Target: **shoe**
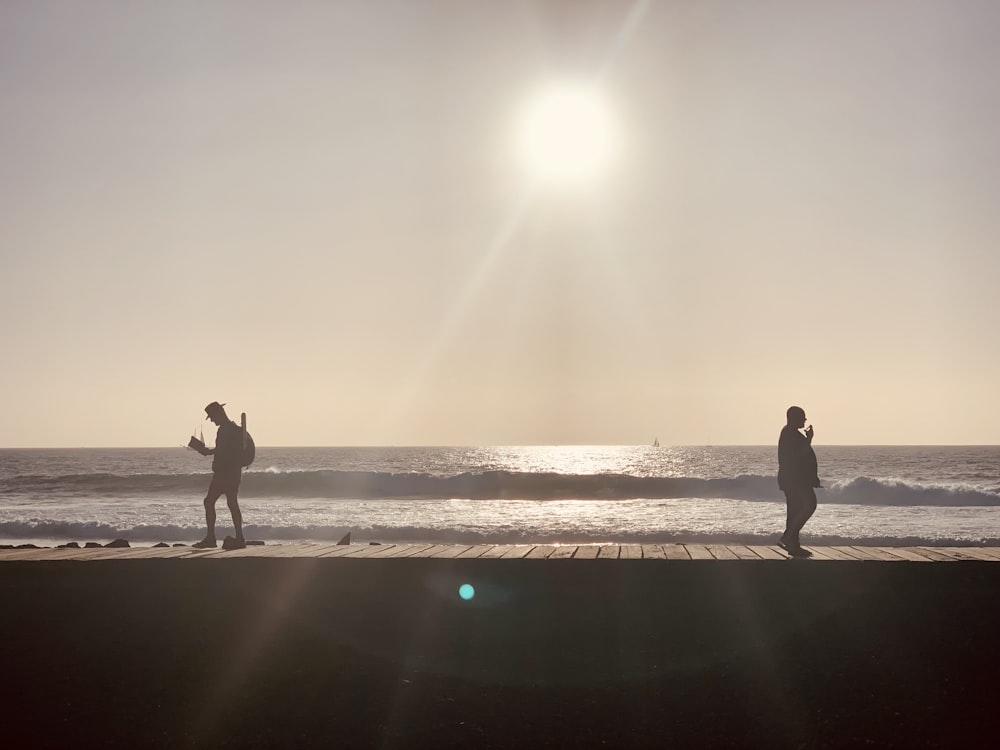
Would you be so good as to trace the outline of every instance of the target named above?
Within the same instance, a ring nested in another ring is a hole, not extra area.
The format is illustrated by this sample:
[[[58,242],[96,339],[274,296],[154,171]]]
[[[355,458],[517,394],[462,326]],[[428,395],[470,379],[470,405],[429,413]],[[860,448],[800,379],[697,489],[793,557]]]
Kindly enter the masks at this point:
[[[812,552],[798,545],[787,545],[783,547],[792,557],[805,558],[812,556]]]
[[[217,541],[213,538],[207,538],[203,540],[192,545],[192,547],[201,549],[210,548],[217,548]]]
[[[225,550],[231,550],[242,549],[246,547],[246,544],[244,540],[239,540],[228,535],[223,542],[222,547]]]
[[[794,542],[789,542],[785,534],[782,534],[776,545],[783,549],[791,555],[797,557],[811,557],[813,553],[810,551],[802,547],[798,541]]]

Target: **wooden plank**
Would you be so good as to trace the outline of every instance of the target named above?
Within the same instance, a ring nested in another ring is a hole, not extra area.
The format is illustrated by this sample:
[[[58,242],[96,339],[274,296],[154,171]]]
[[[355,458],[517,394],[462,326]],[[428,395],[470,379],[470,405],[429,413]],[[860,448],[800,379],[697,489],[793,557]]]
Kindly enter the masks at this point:
[[[554,549],[548,557],[549,560],[560,559],[572,559],[579,548],[575,545],[556,545]]]
[[[39,553],[30,555],[22,559],[33,560],[77,560],[82,561],[96,559],[103,557],[114,557],[138,549],[133,547],[121,548],[113,548],[94,547],[90,548],[52,548],[36,551]]]
[[[662,548],[665,558],[669,560],[688,560],[692,559],[685,545],[679,544],[663,544]]]
[[[959,551],[954,547],[934,547],[934,552],[947,558],[949,562],[954,562],[957,560],[975,560],[976,558],[967,555]]]
[[[600,545],[597,557],[599,559],[611,559],[618,560],[620,553],[620,547],[617,545]]]
[[[320,543],[316,546],[309,549],[308,556],[318,558],[325,555],[325,554],[333,552],[346,546],[354,546],[352,545],[341,545],[331,542]],[[382,545],[367,545],[370,546],[384,546]]]
[[[33,548],[16,548],[0,550],[0,560],[8,560],[12,561],[16,560],[29,559],[36,557],[40,554],[54,551],[65,552],[68,548],[35,547]],[[77,552],[83,551],[84,548],[76,548]],[[92,548],[97,549],[106,550],[106,548]]]
[[[385,558],[397,554],[405,548],[407,549],[419,545],[397,544],[383,544],[381,545],[374,545],[375,549],[368,557],[373,558]],[[352,549],[357,545],[340,545],[319,554],[322,559],[345,557],[352,553]]]
[[[481,559],[499,559],[505,554],[509,547],[509,545],[495,545],[478,556]]]
[[[390,553],[386,559],[415,558],[424,557],[425,552],[436,546],[432,544],[421,544],[419,545],[409,545],[408,549],[402,550],[395,553]]]
[[[255,557],[271,558],[286,557],[290,554],[289,545],[279,544],[273,545],[252,545],[236,550],[226,550],[221,547],[203,549],[199,548],[188,547],[189,554],[178,556],[182,559],[188,560],[197,559],[209,559]]]
[[[332,542],[319,542],[311,544],[306,550],[303,550],[301,556],[317,558],[324,553],[332,551],[343,545],[339,545]],[[380,545],[375,545],[365,544],[360,546],[368,547],[373,546],[382,546]]]
[[[996,560],[1000,560],[1000,548],[996,547],[976,547],[975,549],[981,553],[990,556]]]
[[[864,553],[877,561],[890,562],[899,562],[902,558],[899,557],[874,546],[854,546],[854,548]]]
[[[285,558],[303,556],[308,547],[304,545],[276,544],[272,545],[253,545],[235,550],[225,550],[221,547],[205,550],[194,549],[191,555],[183,558],[188,560],[193,559],[241,558],[245,557],[262,558]]]
[[[51,551],[52,548],[42,548],[36,547],[34,548],[16,548],[7,550],[3,550],[3,559],[13,561],[18,560],[29,559],[39,553],[47,551]]]
[[[774,551],[782,557],[782,559],[793,559],[786,549],[776,544],[767,546]]]
[[[448,559],[457,557],[467,550],[471,548],[471,545],[448,545],[447,549],[443,552],[433,555],[436,559],[441,558]]]
[[[206,552],[213,552],[220,551],[216,549],[204,550],[194,548],[189,545],[183,545],[181,546],[172,546],[169,548],[158,548],[164,552],[170,551],[176,554],[165,554],[164,557],[168,559],[175,559],[184,558],[193,555],[200,554]]]
[[[885,561],[888,559],[898,559],[876,552],[872,547],[858,546],[852,546],[848,549],[862,560],[867,561]]]
[[[321,543],[294,543],[292,544],[283,544],[246,547],[238,552],[247,556],[258,555],[268,557],[290,558],[307,557],[315,557],[315,551],[327,546]],[[357,549],[367,548],[367,546],[357,545],[350,545]],[[231,552],[223,552],[227,555],[234,554],[235,550]]]
[[[8,548],[4,549],[0,549],[0,561],[15,560],[19,559],[22,555],[30,550],[19,548]]]
[[[525,557],[525,559],[546,559],[556,548],[554,545],[537,545]]]
[[[502,559],[520,559],[527,555],[533,549],[534,545],[513,545],[508,548],[506,552],[502,555]]]
[[[221,545],[216,548],[203,549],[197,548],[190,548],[190,554],[181,559],[196,559],[222,557],[277,557],[282,555],[284,545],[270,545],[246,547],[238,550],[224,550]]]
[[[143,547],[137,548],[113,550],[121,554],[113,555],[99,555],[87,559],[166,559],[185,556],[191,552],[190,547]],[[111,553],[112,549],[105,552]]]
[[[832,546],[817,546],[808,548],[812,551],[821,550],[825,559],[836,561],[845,561],[858,562],[858,557],[848,554],[837,548]]]
[[[933,561],[940,562],[951,562],[955,561],[955,558],[941,552],[939,547],[919,546],[915,548],[919,553],[930,557]]]
[[[169,551],[177,554],[172,554],[164,555],[165,558],[171,559],[187,557],[193,553],[199,551],[188,547],[171,547]],[[162,548],[160,548],[163,552],[167,552],[168,550]]]
[[[225,551],[220,549],[223,556],[232,555],[238,553],[242,556],[257,556],[277,558],[291,558],[311,556],[309,552],[313,549],[313,545],[284,544],[279,544],[250,547],[246,547],[240,550]],[[361,545],[355,545],[351,548],[360,549]],[[319,549],[318,543],[315,548]]]
[[[188,554],[177,557],[185,560],[242,557],[279,557],[278,545],[263,547],[259,546],[249,547],[237,550],[224,550],[220,547],[203,549],[199,548],[188,548]]]
[[[933,548],[939,555],[943,555],[953,562],[957,560],[976,560],[977,558],[966,555],[959,547],[935,547]]]
[[[843,558],[837,558],[830,553],[829,549],[821,546],[816,546],[814,547],[811,546],[807,547],[802,547],[812,553],[811,559],[822,561],[835,561]]]
[[[968,548],[947,547],[941,549],[944,553],[956,556],[956,559],[965,560],[994,561],[990,556],[980,553],[977,548],[972,547]]]
[[[147,559],[166,558],[177,555],[168,554],[175,551],[175,548],[168,547],[156,548],[147,546],[139,547],[125,548],[113,550],[103,550],[108,554],[100,554],[86,558],[89,560],[106,559]],[[177,548],[178,551],[184,548]]]
[[[763,559],[747,546],[741,545],[727,545],[727,547],[738,559],[747,560],[758,560]]]
[[[344,545],[335,544],[316,551],[316,557],[321,558],[333,558],[346,556],[351,554],[363,545],[356,545],[354,544]],[[379,547],[382,551],[393,550],[398,551],[400,546],[409,546],[407,545],[387,544],[385,545],[373,545]]]
[[[759,545],[748,545],[748,549],[756,553],[761,559],[770,560],[782,560],[787,559],[788,555],[784,551],[779,548],[773,546]]]
[[[573,559],[596,559],[600,551],[600,545],[580,545],[577,549]]]
[[[59,559],[77,561],[87,561],[99,559],[116,559],[128,553],[138,550],[134,547],[127,548],[92,548],[76,550],[74,555],[72,549],[60,549],[56,551],[66,554],[37,557],[33,557],[30,559],[45,560],[54,560]]]
[[[684,547],[692,560],[712,560],[716,559],[705,545],[685,544]]]
[[[891,548],[878,546],[860,546],[856,548],[863,551],[881,561],[895,562],[906,561],[902,555],[897,555],[892,552]]]
[[[870,559],[856,549],[849,546],[839,545],[834,545],[827,548],[832,551],[838,552],[846,558],[846,559],[858,561]]]
[[[130,559],[146,557],[155,557],[156,553],[173,548],[159,548],[155,549],[143,546],[144,547],[114,548],[105,548],[103,549],[93,548],[86,550],[81,550],[86,554],[72,557],[69,559],[80,560],[119,559]]]
[[[661,545],[649,544],[645,544],[641,546],[642,555],[643,559],[666,559],[666,556]]]
[[[367,556],[367,559],[383,559],[399,552],[401,547],[408,546],[410,545],[386,544],[381,545],[377,545],[375,550],[371,554]],[[331,556],[329,555],[323,555],[324,558]]]
[[[931,562],[930,559],[917,553],[908,551],[902,548],[880,546],[875,549],[877,549],[892,555],[905,561],[918,562]]]
[[[51,561],[60,560],[85,560],[98,554],[110,552],[109,548],[40,548],[32,550],[24,550],[25,554],[15,559],[24,560]]]
[[[220,554],[224,554],[228,555],[238,553],[241,555],[257,555],[271,557],[286,557],[290,555],[295,547],[295,545],[284,543],[254,547],[246,547],[239,550],[225,550],[220,543],[216,550]]]
[[[493,549],[494,545],[475,545],[458,555],[459,558],[480,558],[484,553]]]
[[[961,551],[969,555],[974,556],[981,560],[989,562],[995,562],[1000,561],[1000,558],[994,555],[992,551],[986,548],[980,547],[962,547]]]
[[[360,559],[372,557],[381,552],[384,545],[351,545],[353,551],[339,556],[344,559]],[[387,552],[385,556],[390,556],[392,552]]]
[[[641,545],[636,545],[631,544],[627,545],[622,545],[620,551],[619,559],[642,559],[642,549]]]
[[[739,558],[729,549],[727,545],[717,544],[709,544],[704,546],[716,560],[735,560]]]
[[[449,549],[450,545],[442,544],[436,544],[417,554],[420,557],[433,557],[441,553],[445,553]]]

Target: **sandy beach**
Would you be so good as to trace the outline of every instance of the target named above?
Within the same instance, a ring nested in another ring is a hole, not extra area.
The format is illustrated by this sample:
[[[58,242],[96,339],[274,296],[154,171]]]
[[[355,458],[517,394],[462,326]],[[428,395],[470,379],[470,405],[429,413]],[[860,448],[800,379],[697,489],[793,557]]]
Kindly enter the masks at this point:
[[[1000,566],[988,562],[910,563],[784,561],[333,559],[229,558],[0,562],[0,648],[6,739],[24,747],[102,746],[107,747],[946,747],[988,736],[1000,687],[997,678],[1000,609],[994,604]],[[475,587],[469,601],[457,593],[464,582]]]

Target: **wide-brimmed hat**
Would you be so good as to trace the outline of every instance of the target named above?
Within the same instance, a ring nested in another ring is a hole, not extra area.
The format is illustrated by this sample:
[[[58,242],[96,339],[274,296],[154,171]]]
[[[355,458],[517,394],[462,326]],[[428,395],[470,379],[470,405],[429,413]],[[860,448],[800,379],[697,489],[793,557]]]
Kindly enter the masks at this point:
[[[216,410],[224,411],[223,406],[224,408],[225,404],[214,401],[205,407],[205,411],[210,416],[212,412]]]

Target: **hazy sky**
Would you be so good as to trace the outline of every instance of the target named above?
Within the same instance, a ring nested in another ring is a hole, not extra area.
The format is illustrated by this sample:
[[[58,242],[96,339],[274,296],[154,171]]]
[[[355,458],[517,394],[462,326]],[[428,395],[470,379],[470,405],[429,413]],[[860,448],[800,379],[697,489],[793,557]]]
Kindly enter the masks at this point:
[[[0,2],[0,447],[181,445],[215,398],[245,412],[259,445],[354,445],[573,443],[762,444],[775,442],[787,405],[803,405],[821,443],[1000,443],[1000,137],[1000,3],[989,0],[527,1],[336,0],[328,2],[65,1]],[[553,82],[576,81],[599,94],[618,149],[598,173],[561,183],[543,180],[520,150],[519,125],[536,92]]]

